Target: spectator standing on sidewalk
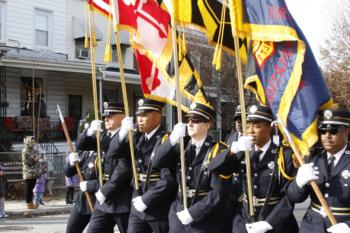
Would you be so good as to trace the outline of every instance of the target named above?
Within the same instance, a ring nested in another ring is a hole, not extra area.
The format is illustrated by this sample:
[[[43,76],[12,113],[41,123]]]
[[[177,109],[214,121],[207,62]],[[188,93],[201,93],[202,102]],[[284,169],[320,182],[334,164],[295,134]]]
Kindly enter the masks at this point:
[[[4,173],[3,168],[0,163],[0,218],[5,218],[8,216],[5,213],[5,196],[7,188],[6,185],[6,180],[4,176]]]
[[[25,181],[25,199],[27,206],[28,209],[35,209],[39,207],[33,203],[33,189],[36,183],[36,179],[40,178],[41,173],[40,162],[39,163],[40,157],[40,156],[38,152],[35,148],[36,142],[35,138],[32,136],[28,136],[24,138],[24,147],[22,151],[23,174],[23,178]]]
[[[34,196],[34,205],[35,203],[38,207],[41,203],[41,205],[44,205],[43,198],[43,194],[44,196],[46,182],[47,176],[47,164],[45,160],[43,159],[41,159],[39,160],[42,172],[42,173],[38,179],[36,180],[36,184],[33,190]]]

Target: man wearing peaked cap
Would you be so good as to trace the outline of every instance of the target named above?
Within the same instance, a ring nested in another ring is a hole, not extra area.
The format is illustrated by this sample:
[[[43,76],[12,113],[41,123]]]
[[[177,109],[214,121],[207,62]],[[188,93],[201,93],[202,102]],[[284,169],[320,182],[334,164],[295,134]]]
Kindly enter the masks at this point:
[[[131,194],[130,185],[132,174],[130,163],[130,153],[128,147],[121,147],[119,141],[119,137],[122,137],[126,133],[121,130],[121,122],[125,117],[123,104],[110,102],[105,102],[103,115],[104,119],[105,130],[101,129],[102,121],[96,120],[92,121],[88,129],[79,135],[76,144],[77,151],[97,151],[96,136],[97,131],[101,132],[100,138],[102,165],[103,181],[103,185],[98,187],[95,194],[96,200],[89,224],[88,233],[96,233],[113,232],[116,224],[121,233],[127,233],[128,219],[130,211]],[[85,153],[81,153],[80,159],[78,153],[70,153],[70,159],[71,163],[85,159],[81,156]],[[80,188],[82,192],[90,191],[90,182],[80,182]],[[95,166],[92,162],[87,166]]]
[[[349,189],[350,185],[350,143],[348,142],[350,129],[350,111],[346,110],[340,110],[328,109],[321,112],[319,126],[318,127],[322,145],[324,151],[317,151],[311,158],[309,163],[302,165],[299,169],[296,179],[292,182],[288,188],[288,195],[292,201],[297,203],[305,201],[309,196],[311,200],[310,205],[300,225],[300,232],[315,232],[350,233],[350,193]],[[309,182],[315,180],[322,193],[331,209],[337,223],[332,226],[317,198],[315,194],[310,187]]]
[[[209,130],[212,126],[215,116],[215,111],[209,107],[199,103],[195,103],[190,106],[189,111],[185,118],[187,124],[181,123],[177,123],[169,137],[161,144],[156,146],[154,162],[154,166],[161,168],[167,167],[176,170],[176,177],[179,188],[176,196],[173,200],[169,214],[169,233],[180,233],[184,232],[199,233],[227,233],[227,221],[224,216],[228,216],[227,196],[228,188],[231,182],[230,176],[224,178],[214,173],[209,172],[207,165],[210,160],[221,150],[227,147],[222,143],[216,143],[208,134]],[[181,185],[181,180],[180,149],[178,143],[181,137],[184,137],[186,133],[186,128],[191,140],[187,143],[185,151],[186,193],[188,206],[184,209],[182,204],[183,200]]]
[[[237,212],[233,219],[232,228],[232,232],[243,233],[291,233],[298,232],[298,225],[293,214],[294,206],[290,202],[284,191],[295,171],[292,160],[291,151],[285,150],[274,143],[271,139],[271,123],[274,119],[271,111],[268,107],[260,105],[253,105],[248,107],[247,124],[247,130],[248,136],[241,136],[238,140],[233,142],[228,150],[224,151],[217,156],[213,160],[208,166],[211,171],[227,174],[238,173],[238,180],[240,184],[243,200],[239,203]],[[245,151],[252,151],[250,162],[252,171],[252,179],[254,215],[252,220],[248,215],[249,211],[249,204],[247,199],[246,176]],[[285,167],[279,166],[278,159],[282,160]],[[283,173],[280,172],[283,168]]]
[[[138,175],[139,187],[134,187],[133,193],[131,213],[129,218],[128,233],[167,233],[169,229],[167,214],[168,214],[172,198],[176,189],[176,183],[171,171],[167,168],[159,169],[153,166],[154,148],[162,139],[166,132],[163,126],[161,125],[162,111],[164,103],[148,99],[140,99],[137,104],[137,113],[136,111],[138,132],[134,135],[136,167]],[[133,127],[124,120],[134,119],[131,117],[123,120],[121,130],[127,129],[126,132]],[[120,145],[122,146],[127,144],[129,140],[125,137],[120,139]]]
[[[226,144],[231,145],[233,141],[237,141],[238,138],[243,135],[242,121],[241,116],[241,107],[239,104],[236,108],[234,115],[234,122],[235,126],[231,133],[227,136],[226,140]]]

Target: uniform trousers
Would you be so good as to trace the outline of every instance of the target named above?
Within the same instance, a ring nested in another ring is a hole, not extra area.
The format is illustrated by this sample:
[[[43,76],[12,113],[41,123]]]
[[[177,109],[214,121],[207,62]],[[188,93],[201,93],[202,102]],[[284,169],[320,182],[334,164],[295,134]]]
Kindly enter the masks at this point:
[[[92,215],[90,220],[90,224],[87,232],[90,233],[114,233],[114,229],[115,225],[117,225],[120,232],[121,233],[127,233],[127,232],[129,213],[120,214],[106,213],[105,213],[98,209],[95,209]]]
[[[151,221],[151,220],[148,221],[140,219],[139,217],[131,213],[129,218],[128,233],[153,233],[151,232],[158,233],[168,233],[169,231],[169,226],[168,219],[166,218],[164,219]]]
[[[88,224],[90,220],[91,215],[85,215],[80,213],[77,205],[75,204],[71,210],[68,222],[67,224],[66,233],[82,233]]]

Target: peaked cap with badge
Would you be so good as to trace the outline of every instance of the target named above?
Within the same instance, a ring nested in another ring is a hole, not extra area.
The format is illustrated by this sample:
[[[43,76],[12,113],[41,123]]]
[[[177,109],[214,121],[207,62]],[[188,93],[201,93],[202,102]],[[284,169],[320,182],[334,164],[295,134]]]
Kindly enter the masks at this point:
[[[125,112],[124,104],[123,103],[111,102],[104,102],[103,105],[104,109],[103,116],[109,116],[115,114],[124,114]]]
[[[160,112],[162,112],[162,110],[165,104],[163,102],[155,101],[157,100],[145,99],[139,99],[137,105],[137,112],[134,114],[138,115],[147,112],[155,111]]]
[[[235,121],[241,119],[241,106],[239,105],[237,105],[236,110],[235,108],[234,119]]]
[[[341,126],[342,125],[350,127],[350,111],[345,110],[341,110],[337,109],[338,110],[330,109],[326,109],[328,110],[324,110],[321,114],[321,117],[319,125],[320,128],[328,128],[332,126],[333,125],[337,125]]]
[[[251,105],[248,109],[247,118],[247,122],[256,122],[263,121],[272,122],[274,119],[271,109],[269,107],[262,105]]]
[[[201,117],[209,121],[214,121],[215,117],[216,117],[216,113],[214,109],[203,104],[199,103],[193,103],[190,105],[190,109],[187,115],[186,114],[186,118],[192,117],[195,118]]]

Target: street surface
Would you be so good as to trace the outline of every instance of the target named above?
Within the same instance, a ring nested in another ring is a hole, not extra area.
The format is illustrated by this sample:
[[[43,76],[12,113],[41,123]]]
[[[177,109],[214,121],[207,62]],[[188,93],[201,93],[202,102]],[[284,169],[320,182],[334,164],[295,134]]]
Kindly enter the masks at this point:
[[[0,232],[13,233],[24,233],[22,232],[31,233],[65,233],[66,224],[68,220],[69,214],[61,214],[59,215],[44,216],[29,218],[16,218],[18,219],[9,218],[4,220],[0,220]],[[308,205],[309,201],[307,201],[301,204],[295,206],[295,215],[299,223],[303,216]],[[115,233],[120,232],[117,230],[115,230]]]

